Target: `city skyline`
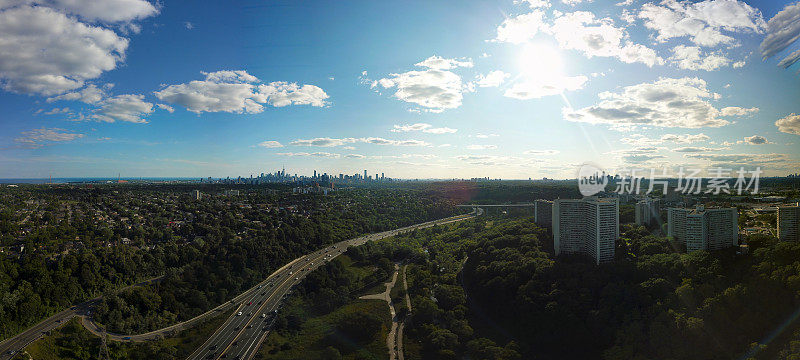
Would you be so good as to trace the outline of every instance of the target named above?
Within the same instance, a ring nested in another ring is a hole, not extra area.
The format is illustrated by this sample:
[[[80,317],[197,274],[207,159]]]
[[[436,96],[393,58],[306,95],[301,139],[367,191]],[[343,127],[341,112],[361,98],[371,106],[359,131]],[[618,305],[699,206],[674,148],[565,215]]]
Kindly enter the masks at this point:
[[[489,177],[508,179],[575,178],[579,164],[591,162],[605,169],[687,166],[762,166],[765,177],[796,173],[800,165],[797,143],[800,134],[798,57],[799,3],[737,0],[608,2],[540,0],[489,2],[469,1],[456,8],[445,2],[269,3],[210,3],[200,8],[190,4],[129,1],[113,0],[107,8],[97,9],[59,1],[36,2],[14,1],[0,4],[0,38],[16,40],[0,45],[0,105],[5,110],[0,123],[0,178],[97,177],[208,177],[245,176],[292,164],[292,173],[308,174],[315,170],[331,174],[386,173],[397,179],[440,179]]]

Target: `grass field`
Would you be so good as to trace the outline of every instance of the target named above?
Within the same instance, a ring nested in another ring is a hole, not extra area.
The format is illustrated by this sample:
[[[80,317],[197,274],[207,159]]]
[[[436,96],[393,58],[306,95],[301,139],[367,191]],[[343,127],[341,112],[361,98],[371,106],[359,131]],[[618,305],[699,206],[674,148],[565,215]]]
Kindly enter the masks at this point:
[[[356,300],[338,308],[330,313],[306,319],[297,333],[287,335],[271,332],[256,358],[261,359],[319,359],[338,358],[336,354],[339,354],[341,359],[378,359],[382,360],[388,358],[388,350],[386,346],[386,337],[391,325],[391,317],[385,302],[378,300]],[[342,351],[337,347],[335,324],[341,320],[356,313],[362,313],[379,315],[383,323],[382,328],[371,343],[364,345],[358,345],[358,349],[352,352]]]

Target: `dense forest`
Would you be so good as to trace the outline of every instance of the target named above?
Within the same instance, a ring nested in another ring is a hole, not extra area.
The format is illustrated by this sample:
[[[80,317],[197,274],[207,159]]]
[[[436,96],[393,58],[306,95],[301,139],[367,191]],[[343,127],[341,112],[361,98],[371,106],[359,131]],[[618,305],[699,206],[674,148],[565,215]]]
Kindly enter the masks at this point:
[[[528,218],[513,220],[476,220],[470,223],[419,231],[390,242],[382,242],[395,259],[407,259],[415,264],[409,271],[413,324],[407,335],[420,344],[421,359],[471,358],[494,359],[524,358],[529,359],[590,358],[619,359],[727,359],[756,354],[759,342],[790,317],[799,304],[800,278],[800,244],[780,243],[769,237],[753,236],[749,240],[752,252],[748,255],[737,255],[735,251],[681,253],[665,238],[652,236],[642,227],[624,224],[615,262],[599,266],[579,257],[552,258],[548,253],[547,230],[539,228]]]
[[[317,196],[266,195],[261,190],[234,201],[214,199],[194,202],[175,194],[174,188],[133,187],[59,189],[31,187],[15,192],[5,189],[0,195],[8,208],[0,211],[0,243],[28,249],[18,255],[0,252],[0,339],[13,335],[51,314],[79,302],[105,295],[93,316],[111,331],[121,333],[141,333],[193,317],[229,299],[254,284],[291,259],[330,243],[363,234],[449,216],[456,211],[451,201],[428,191],[397,189],[355,189],[327,197]],[[109,226],[94,219],[94,212],[113,214],[110,220],[140,217],[142,222]],[[131,288],[115,294],[116,289],[153,277],[162,277],[151,285]],[[42,204],[26,218],[24,229],[14,209],[33,209],[36,204]],[[70,251],[62,251],[65,245],[73,245],[78,237],[82,247],[71,246]],[[180,227],[170,225],[176,217],[184,220]],[[131,246],[119,245],[122,238],[130,238]],[[264,210],[258,204],[273,204]]]

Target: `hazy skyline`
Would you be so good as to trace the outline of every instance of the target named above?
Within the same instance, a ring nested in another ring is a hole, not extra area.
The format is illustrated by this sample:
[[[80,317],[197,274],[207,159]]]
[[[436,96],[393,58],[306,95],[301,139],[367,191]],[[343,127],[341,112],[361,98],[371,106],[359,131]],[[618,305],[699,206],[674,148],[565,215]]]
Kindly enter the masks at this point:
[[[795,173],[800,169],[800,64],[800,2],[713,0],[700,1],[605,1],[555,0],[435,2],[426,1],[334,2],[256,2],[156,3],[143,0],[108,0],[100,7],[59,0],[39,1],[0,1],[0,40],[0,100],[0,178],[93,177],[233,177],[285,169],[293,174],[382,172],[394,178],[574,178],[579,164],[589,161],[605,168],[680,166],[762,166],[767,176]]]

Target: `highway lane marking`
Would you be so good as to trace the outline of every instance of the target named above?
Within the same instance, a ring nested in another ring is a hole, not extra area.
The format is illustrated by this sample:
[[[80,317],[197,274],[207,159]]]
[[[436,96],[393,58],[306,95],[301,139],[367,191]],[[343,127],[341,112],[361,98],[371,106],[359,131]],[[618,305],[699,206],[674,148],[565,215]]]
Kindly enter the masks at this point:
[[[428,222],[395,230],[382,232],[376,234],[368,235],[351,240],[347,240],[336,244],[347,244],[352,241],[353,244],[362,245],[368,241],[379,240],[390,237],[412,230],[423,228],[427,228],[438,224],[443,225],[473,217],[468,215],[462,215],[451,218]],[[253,335],[257,335],[252,340],[260,340],[256,342],[254,341],[247,349],[241,348],[246,351],[242,354],[241,349],[236,355],[244,355],[245,360],[252,358],[255,353],[247,354],[254,344],[263,342],[270,331],[268,331],[259,339],[257,332]],[[307,272],[306,275],[312,271],[317,269],[322,264],[319,264]],[[341,253],[336,253],[331,259],[338,257]],[[246,329],[245,331],[239,333],[246,333]]]
[[[423,228],[427,228],[438,224],[442,225],[474,217],[468,214],[443,219],[431,221],[398,229],[363,236],[353,239],[341,241],[335,244],[339,246],[346,245],[362,245],[369,241],[378,240],[397,235],[408,231]],[[236,334],[236,335],[230,343],[217,357],[218,358],[231,348],[231,344],[247,332],[247,327],[254,319],[258,318],[258,311],[245,324]],[[283,281],[267,299],[261,307],[259,307],[259,311],[265,307],[274,295],[278,293],[279,288],[283,287],[288,281],[291,281],[291,275],[287,275],[287,279]],[[313,260],[324,261],[326,252],[321,251],[327,247],[311,253],[314,254],[319,252]],[[304,273],[302,278],[306,277],[308,273],[317,269],[322,264],[318,264]],[[309,257],[314,255],[303,255],[290,263]],[[338,253],[331,257],[337,257],[343,253]],[[276,307],[280,302],[280,298],[275,305]],[[314,261],[307,260],[306,264]],[[248,353],[252,345],[247,348]],[[254,335],[258,338],[257,331]],[[303,279],[298,279],[297,282],[298,283]],[[285,290],[290,290],[290,287]],[[283,266],[285,267],[289,265],[289,264]]]
[[[246,322],[243,328],[242,326],[242,331],[237,332],[236,336],[233,339],[225,348],[220,354],[219,356],[226,353],[231,346],[233,342],[237,341],[241,334],[246,328],[246,326],[250,324],[254,318],[250,318],[250,320]],[[291,280],[291,275],[288,275],[284,281],[280,284],[278,288],[284,286],[287,282]],[[266,302],[269,302],[272,297],[279,292],[275,291],[266,299]],[[302,276],[304,277],[311,270],[309,270]],[[265,304],[258,308],[260,309],[267,305]],[[218,358],[220,357],[215,357]]]
[[[308,270],[300,270],[305,272],[301,276],[297,276],[299,280],[294,280],[291,282],[297,281],[298,284],[303,279],[310,273],[318,268],[322,265],[319,261],[324,261],[326,254],[322,250],[318,250],[314,252],[313,251],[312,255],[308,255],[305,257],[309,258],[304,266],[308,265]],[[235,341],[248,331],[246,326],[250,324],[252,321],[258,317],[257,311],[254,317],[249,320],[242,329],[233,340]],[[263,307],[264,308],[274,295],[278,293],[277,291],[268,297],[264,304],[259,308],[259,312]],[[288,280],[291,280],[291,275],[289,275],[286,280],[279,285],[279,288],[284,286]],[[284,290],[289,290],[296,284],[292,284],[293,285],[288,287]],[[315,261],[319,263],[316,265],[309,265]],[[275,307],[281,302],[276,300]],[[225,348],[226,352],[230,346]],[[240,354],[241,350],[236,353]]]
[[[215,336],[219,337],[219,334],[225,330],[225,326],[230,324],[235,320],[235,316],[232,316],[229,320],[212,335],[202,346],[191,355],[190,354],[189,359],[193,358],[196,355],[205,355],[203,349],[206,349],[210,346],[207,346]],[[265,284],[272,280],[274,282],[275,277],[279,277],[281,272],[286,270],[304,257],[302,256],[293,260],[279,268],[259,284]],[[237,302],[239,298],[244,298],[247,293],[254,291],[257,293],[258,285],[255,285],[243,293],[230,300],[231,304]],[[216,309],[228,304],[227,302],[208,312],[216,310]],[[198,350],[200,353],[196,354]],[[238,307],[236,311],[239,311]],[[200,316],[206,315],[204,314]]]

